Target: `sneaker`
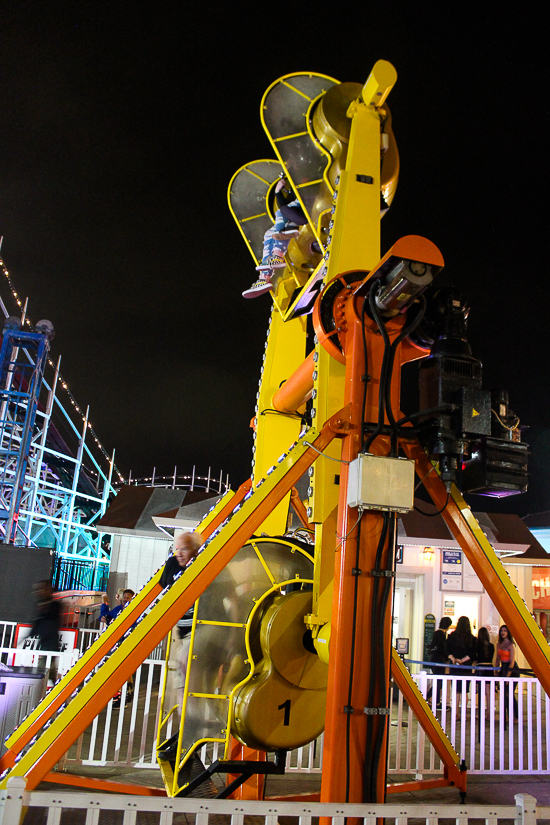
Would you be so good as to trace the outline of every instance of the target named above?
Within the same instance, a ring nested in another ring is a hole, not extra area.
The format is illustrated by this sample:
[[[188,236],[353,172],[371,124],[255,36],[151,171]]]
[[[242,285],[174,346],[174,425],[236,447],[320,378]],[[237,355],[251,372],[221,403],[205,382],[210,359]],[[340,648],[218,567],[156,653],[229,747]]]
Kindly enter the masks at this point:
[[[245,290],[242,294],[244,298],[254,298],[272,290],[273,290],[273,285],[270,280],[260,279],[253,284],[249,289]]]
[[[290,240],[290,239],[298,236],[300,231],[300,227],[296,224],[288,222],[290,223],[286,224],[282,230],[273,234],[272,237],[275,240]]]
[[[285,267],[286,265],[284,258],[278,255],[272,255],[255,268],[256,270],[264,273],[272,270]]]

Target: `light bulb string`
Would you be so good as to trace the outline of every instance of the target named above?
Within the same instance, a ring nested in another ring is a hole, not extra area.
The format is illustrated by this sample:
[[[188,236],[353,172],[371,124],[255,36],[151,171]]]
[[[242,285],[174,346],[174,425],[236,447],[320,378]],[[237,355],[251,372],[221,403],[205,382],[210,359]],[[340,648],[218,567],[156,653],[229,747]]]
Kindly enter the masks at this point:
[[[82,417],[83,423],[86,418],[61,373],[58,373],[58,381],[66,392],[72,405],[77,413]],[[11,290],[13,296],[19,308],[22,309],[22,304],[9,273],[2,258],[0,258],[0,266]],[[111,458],[100,441],[91,424],[88,421],[88,430],[100,451],[110,464]],[[124,483],[125,479],[114,463],[113,470],[117,475],[120,481]],[[27,314],[24,321],[33,332],[34,328]],[[55,365],[51,358],[47,358],[48,363],[55,371]]]

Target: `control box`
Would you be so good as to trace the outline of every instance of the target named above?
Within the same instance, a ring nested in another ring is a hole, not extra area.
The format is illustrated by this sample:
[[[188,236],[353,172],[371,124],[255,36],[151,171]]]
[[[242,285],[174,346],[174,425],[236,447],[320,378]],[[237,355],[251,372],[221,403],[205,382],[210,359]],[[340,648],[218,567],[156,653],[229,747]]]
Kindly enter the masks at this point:
[[[348,497],[347,503],[349,507],[357,507],[402,513],[412,510],[414,505],[415,462],[404,458],[394,458],[369,454],[360,454],[349,466]]]

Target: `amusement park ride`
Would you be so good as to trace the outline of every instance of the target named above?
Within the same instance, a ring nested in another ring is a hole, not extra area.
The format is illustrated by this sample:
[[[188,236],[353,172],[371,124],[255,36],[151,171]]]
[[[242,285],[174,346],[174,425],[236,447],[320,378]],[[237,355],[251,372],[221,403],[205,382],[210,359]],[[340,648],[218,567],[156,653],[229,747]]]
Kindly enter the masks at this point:
[[[397,514],[412,509],[416,475],[441,513],[548,694],[550,690],[550,648],[462,497],[460,490],[505,496],[526,489],[526,446],[519,441],[505,393],[497,398],[481,388],[481,364],[472,356],[464,335],[467,309],[460,294],[434,284],[444,259],[435,245],[421,236],[405,236],[381,257],[379,224],[395,193],[400,165],[386,100],[397,78],[393,66],[379,60],[364,86],[306,72],[284,76],[267,89],[261,104],[261,118],[277,159],[251,162],[237,171],[229,186],[229,206],[256,264],[260,260],[263,234],[273,223],[274,188],[282,173],[290,182],[309,221],[287,248],[286,268],[278,271],[256,409],[253,475],[235,493],[227,492],[198,528],[206,542],[170,588],[160,588],[160,570],[14,733],[0,762],[3,788],[9,776],[25,776],[29,790],[46,780],[135,793],[156,793],[160,791],[56,773],[55,764],[197,599],[182,701],[170,701],[169,685],[163,685],[163,713],[157,741],[162,744],[181,713],[176,753],[159,761],[169,796],[189,794],[197,785],[185,765],[204,742],[217,742],[222,755],[209,770],[229,774],[223,795],[262,796],[262,775],[284,771],[284,754],[325,732],[321,802],[383,802],[387,792],[451,785],[466,792],[466,771],[390,642]],[[386,786],[389,678],[399,687],[445,766],[443,778]],[[400,410],[401,366],[424,358],[420,373],[421,412],[405,417]],[[294,505],[310,542],[286,536],[289,504]],[[307,506],[296,496],[295,485],[306,473],[309,477]]]

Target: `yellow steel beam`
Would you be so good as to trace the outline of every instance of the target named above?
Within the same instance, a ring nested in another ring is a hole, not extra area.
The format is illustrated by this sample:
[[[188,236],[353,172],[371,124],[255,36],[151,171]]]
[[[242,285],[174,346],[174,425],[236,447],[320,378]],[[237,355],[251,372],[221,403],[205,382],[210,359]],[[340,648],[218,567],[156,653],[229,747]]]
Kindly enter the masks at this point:
[[[266,515],[287,493],[311,463],[317,459],[318,453],[309,444],[321,451],[332,441],[344,422],[338,418],[327,423],[320,432],[312,429],[302,436],[298,441],[270,472],[262,484],[234,510],[222,529],[213,533],[196,558],[184,571],[181,576],[106,660],[96,673],[88,678],[81,689],[53,721],[49,722],[41,735],[0,782],[2,789],[11,776],[26,776],[28,789],[32,790],[49,773],[60,758],[163,638],[261,524]]]
[[[429,739],[439,757],[445,765],[448,780],[462,790],[465,790],[466,774],[459,771],[460,758],[421,693],[408,670],[394,648],[392,647],[391,673],[394,680]]]
[[[255,486],[287,447],[298,435],[302,426],[300,415],[285,415],[276,411],[273,406],[273,395],[285,380],[289,378],[305,357],[306,337],[306,318],[297,318],[285,323],[277,309],[273,307],[263,363],[255,418],[256,422],[254,453],[253,481]],[[278,506],[267,515],[261,530],[269,535],[282,535],[286,532],[290,496],[290,492]]]

